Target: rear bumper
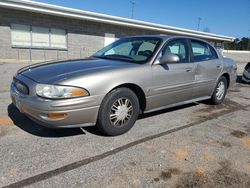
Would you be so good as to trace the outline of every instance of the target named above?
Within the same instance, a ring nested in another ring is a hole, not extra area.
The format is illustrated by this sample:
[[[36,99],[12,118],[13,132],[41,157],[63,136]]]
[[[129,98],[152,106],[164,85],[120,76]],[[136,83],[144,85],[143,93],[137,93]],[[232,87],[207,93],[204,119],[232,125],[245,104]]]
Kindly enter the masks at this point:
[[[44,99],[37,96],[28,95],[24,95],[18,92],[13,83],[11,86],[10,93],[13,104],[18,108],[20,112],[26,114],[29,118],[33,120],[39,124],[48,127],[55,128],[78,127],[88,126],[96,124],[99,108],[103,96],[92,96],[73,99],[55,100]],[[49,118],[47,114],[67,114],[62,118]]]

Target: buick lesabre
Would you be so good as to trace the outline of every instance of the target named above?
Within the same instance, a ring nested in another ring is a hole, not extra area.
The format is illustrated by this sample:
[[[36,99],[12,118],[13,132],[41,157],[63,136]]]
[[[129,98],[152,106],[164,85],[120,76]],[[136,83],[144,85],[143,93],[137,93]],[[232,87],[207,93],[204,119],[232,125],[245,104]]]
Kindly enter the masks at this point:
[[[19,110],[33,120],[42,125],[54,128],[78,127],[95,125],[103,132],[108,135],[119,135],[128,131],[134,124],[138,117],[139,113],[146,113],[171,107],[203,100],[207,100],[216,105],[222,103],[229,87],[235,84],[236,76],[236,65],[234,61],[223,57],[210,43],[203,40],[189,37],[175,36],[151,35],[153,36],[139,36],[124,38],[117,41],[105,47],[87,59],[69,60],[37,64],[22,68],[16,74],[11,85],[11,97],[13,102]]]

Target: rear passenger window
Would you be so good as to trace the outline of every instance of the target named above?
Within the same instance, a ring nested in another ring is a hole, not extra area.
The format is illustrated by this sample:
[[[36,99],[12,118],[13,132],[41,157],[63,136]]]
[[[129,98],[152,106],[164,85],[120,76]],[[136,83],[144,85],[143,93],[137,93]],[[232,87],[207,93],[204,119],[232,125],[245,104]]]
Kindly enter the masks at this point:
[[[218,56],[215,50],[214,51],[214,47],[213,49],[209,44],[209,48],[213,57],[213,59],[217,59],[218,57]]]
[[[218,58],[217,54],[214,49],[207,44],[205,43],[204,42],[191,40],[192,49],[193,55],[193,59],[195,62],[202,61],[207,61],[209,60],[216,59]]]

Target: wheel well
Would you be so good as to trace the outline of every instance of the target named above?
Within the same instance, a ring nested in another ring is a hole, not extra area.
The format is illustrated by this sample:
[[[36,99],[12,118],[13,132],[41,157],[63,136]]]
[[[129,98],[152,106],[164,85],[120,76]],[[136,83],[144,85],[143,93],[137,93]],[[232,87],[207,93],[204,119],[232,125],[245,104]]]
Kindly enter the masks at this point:
[[[138,85],[134,84],[127,83],[129,84],[122,84],[112,89],[112,91],[115,89],[119,88],[124,87],[131,89],[136,95],[139,101],[140,109],[142,113],[145,110],[146,106],[146,97],[144,92]]]
[[[230,77],[228,73],[224,73],[222,76],[226,78],[227,82],[227,88],[229,88],[230,82]]]

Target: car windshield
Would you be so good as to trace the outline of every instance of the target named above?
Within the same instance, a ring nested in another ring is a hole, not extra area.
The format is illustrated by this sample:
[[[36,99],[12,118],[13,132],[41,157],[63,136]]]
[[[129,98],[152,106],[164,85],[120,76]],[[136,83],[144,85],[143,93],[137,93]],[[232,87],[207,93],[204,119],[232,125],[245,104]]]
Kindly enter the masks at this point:
[[[148,61],[153,55],[158,48],[161,43],[162,39],[155,37],[131,37],[133,38],[129,38],[121,39],[105,47],[93,55],[93,57],[98,58],[109,59],[114,60],[127,61],[137,63],[144,63]]]

